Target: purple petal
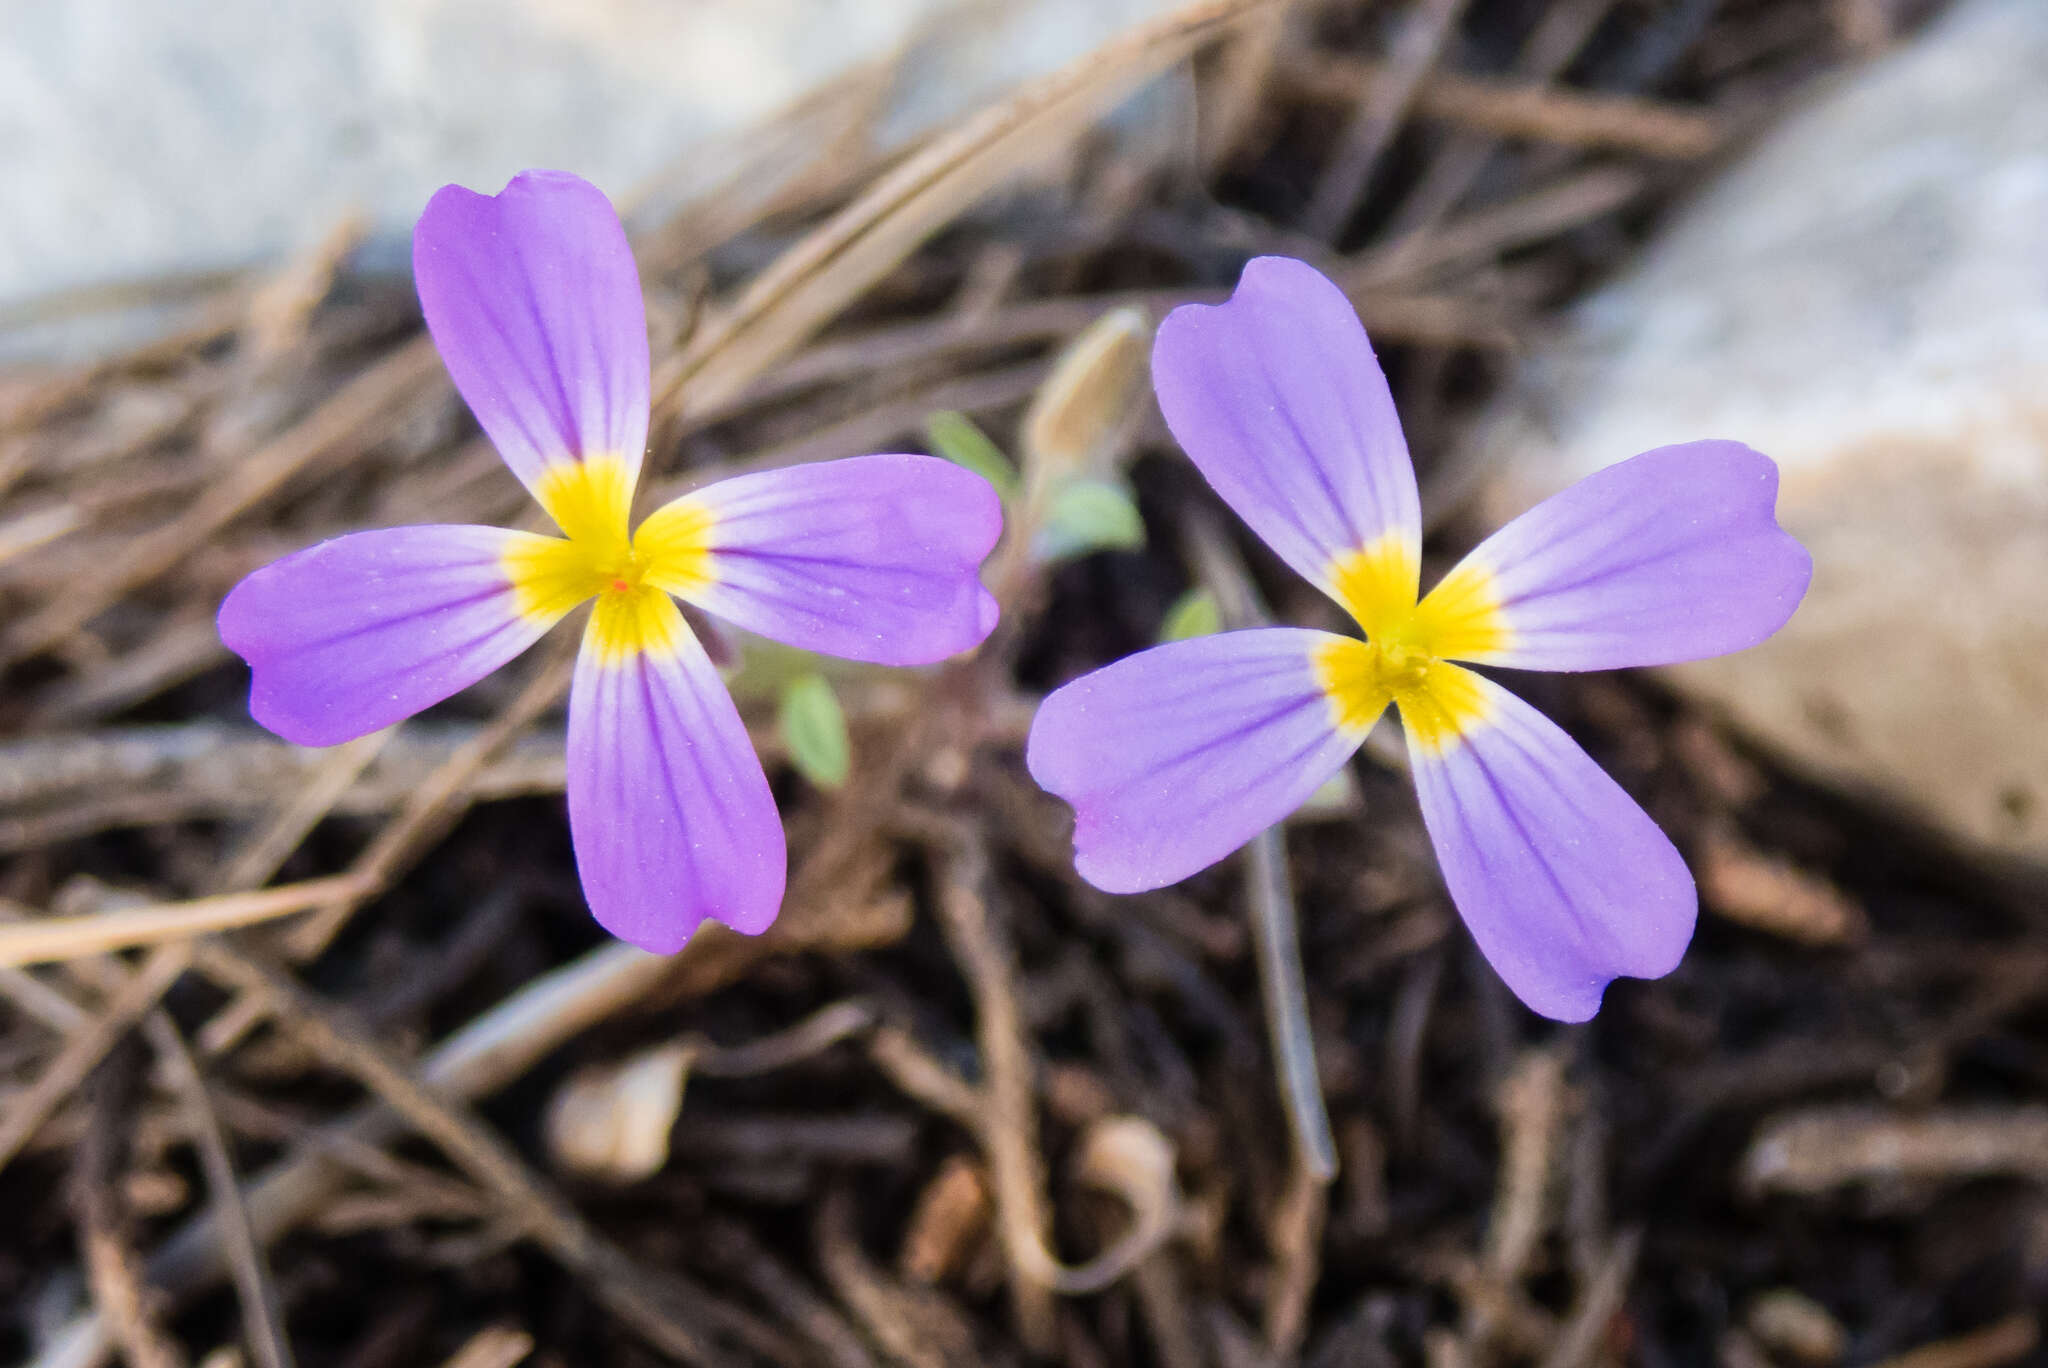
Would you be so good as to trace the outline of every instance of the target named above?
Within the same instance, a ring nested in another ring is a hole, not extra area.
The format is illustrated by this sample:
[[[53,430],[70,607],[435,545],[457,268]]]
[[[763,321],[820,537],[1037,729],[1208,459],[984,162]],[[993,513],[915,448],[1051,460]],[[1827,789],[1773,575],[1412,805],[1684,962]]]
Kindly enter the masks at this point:
[[[600,190],[562,171],[527,171],[492,198],[452,184],[433,195],[414,232],[414,269],[426,322],[450,374],[482,427],[519,478],[538,493],[547,466],[610,455],[621,461],[629,490],[638,472],[646,439],[649,403],[649,349],[639,276],[619,218]]]
[[[798,466],[737,477],[694,492],[650,516],[635,545],[669,542],[663,531],[710,522],[696,538],[710,559],[699,576],[649,577],[698,606],[743,628],[803,649],[887,665],[916,665],[940,660],[978,645],[996,625],[997,605],[978,580],[978,568],[1002,531],[1001,503],[987,480],[948,461],[922,455],[877,455]]]
[[[781,824],[763,771],[733,701],[671,599],[652,594],[641,609],[653,622],[647,638],[664,644],[659,649],[609,654],[598,640],[598,613],[587,630],[572,687],[567,752],[569,817],[579,873],[593,915],[611,934],[656,953],[674,953],[707,918],[751,935],[767,929],[777,914],[784,890],[786,858]]]
[[[1670,663],[1727,653],[1760,643],[1784,624],[1804,596],[1812,571],[1811,557],[1774,519],[1778,471],[1772,460],[1735,441],[1702,441],[1656,449],[1593,474],[1511,521],[1480,545],[1446,583],[1477,570],[1487,576],[1506,633],[1497,647],[1452,653],[1482,663],[1541,670],[1595,670]]]
[[[1483,697],[1483,719],[1435,747],[1410,734],[1409,752],[1422,810],[1452,898],[1488,961],[1523,1002],[1545,1016],[1564,1021],[1585,1021],[1597,1011],[1605,985],[1616,976],[1660,977],[1676,967],[1691,937],[1696,916],[1696,889],[1681,856],[1645,812],[1555,724],[1493,682],[1471,675]]]
[[[1174,883],[1216,862],[1295,809],[1338,770],[1363,739],[1363,728],[1340,728],[1314,668],[1315,653],[1340,637],[1304,629],[1273,628],[1233,632],[1171,643],[1128,657],[1054,691],[1039,708],[1029,735],[1025,760],[1035,781],[1076,808],[1076,867],[1084,879],[1107,892],[1137,892]]]
[[[1231,299],[1221,306],[1182,306],[1160,324],[1153,354],[1154,383],[1164,416],[1175,437],[1221,496],[1268,545],[1301,574],[1342,601],[1333,562],[1392,537],[1412,568],[1420,548],[1420,516],[1413,469],[1387,384],[1354,309],[1338,287],[1303,261],[1264,256],[1249,262]]]
[[[221,641],[252,666],[251,713],[259,723],[294,743],[319,746],[340,743],[397,722],[465,688],[522,652],[562,616],[562,612],[523,612],[504,565],[511,549],[543,541],[529,534],[482,526],[408,526],[347,535],[283,558],[250,574],[224,600],[217,619]]]

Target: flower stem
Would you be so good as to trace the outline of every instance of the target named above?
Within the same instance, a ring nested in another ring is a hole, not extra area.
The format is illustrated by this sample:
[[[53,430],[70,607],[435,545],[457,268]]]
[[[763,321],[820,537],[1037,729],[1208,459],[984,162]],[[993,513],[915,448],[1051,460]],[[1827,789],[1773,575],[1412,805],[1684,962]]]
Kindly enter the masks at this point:
[[[1249,846],[1249,892],[1259,971],[1271,1047],[1293,1137],[1306,1172],[1318,1181],[1329,1182],[1338,1171],[1334,1140],[1320,1085],[1309,1018],[1305,977],[1300,955],[1295,901],[1286,869],[1283,830],[1278,824],[1257,835]]]
[[[1291,1129],[1303,1169],[1318,1182],[1329,1182],[1337,1172],[1335,1144],[1320,1085],[1309,1018],[1306,981],[1300,956],[1297,911],[1286,864],[1283,828],[1277,824],[1255,836],[1248,848],[1249,899],[1269,1038]],[[1216,597],[1224,627],[1237,628],[1264,624],[1268,615],[1240,559],[1212,520],[1197,510],[1185,524],[1198,577]]]

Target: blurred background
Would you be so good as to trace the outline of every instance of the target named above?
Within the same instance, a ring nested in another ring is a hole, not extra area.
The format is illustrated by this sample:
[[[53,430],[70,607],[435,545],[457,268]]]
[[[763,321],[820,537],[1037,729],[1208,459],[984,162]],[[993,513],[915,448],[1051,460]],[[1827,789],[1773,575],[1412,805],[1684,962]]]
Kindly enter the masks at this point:
[[[350,264],[360,270],[405,270],[411,223],[432,191],[450,182],[495,188],[528,166],[570,167],[617,197],[655,182],[686,195],[714,144],[865,64],[898,60],[914,36],[923,40],[897,87],[880,134],[897,143],[1170,7],[1166,0],[1061,0],[1017,6],[968,5],[956,0],[764,0],[743,4],[633,0],[449,0],[363,4],[334,0],[228,3],[193,12],[116,0],[70,5],[10,4],[0,120],[8,139],[11,211],[0,231],[0,305],[20,320],[74,312],[88,299],[103,309],[115,293],[204,281],[310,249],[345,221],[360,221],[367,240]],[[105,344],[105,334],[86,329],[65,349],[77,354]]]
[[[2048,7],[2037,0],[817,0],[14,4],[0,15],[0,1211],[0,1361],[36,1365],[978,1365],[1973,1368],[2048,1360],[2048,489]],[[1257,253],[1310,259],[1354,298],[1388,370],[1423,482],[1430,577],[1511,514],[1600,466],[1662,443],[1732,436],[1780,461],[1780,517],[1816,554],[1814,590],[1784,634],[1744,655],[1660,673],[1515,678],[1673,834],[1702,884],[1699,937],[1669,979],[1616,984],[1594,1023],[1562,1029],[1521,1009],[1474,951],[1444,893],[1390,732],[1270,840],[1277,880],[1236,858],[1168,891],[1110,899],[1072,875],[1067,810],[1029,784],[1019,751],[1037,697],[1121,654],[1253,616],[1334,628],[1335,612],[1242,531],[1166,437],[1145,374],[1152,326],[1177,303],[1220,298]],[[578,892],[561,803],[563,639],[405,726],[324,752],[288,747],[248,721],[245,674],[213,632],[220,597],[254,566],[330,535],[405,522],[517,523],[527,504],[445,379],[404,272],[411,221],[441,183],[492,191],[529,165],[578,171],[614,197],[633,232],[653,330],[656,410],[643,506],[737,471],[886,450],[930,450],[988,473],[1006,492],[1009,532],[985,571],[1005,623],[976,655],[925,671],[876,671],[738,639],[730,676],[786,817],[791,891],[775,930],[751,941],[711,928],[667,961],[603,941]],[[1336,1172],[1283,1098],[1268,1039],[1292,1013],[1312,1035]],[[1260,928],[1299,921],[1306,1000],[1262,991]]]

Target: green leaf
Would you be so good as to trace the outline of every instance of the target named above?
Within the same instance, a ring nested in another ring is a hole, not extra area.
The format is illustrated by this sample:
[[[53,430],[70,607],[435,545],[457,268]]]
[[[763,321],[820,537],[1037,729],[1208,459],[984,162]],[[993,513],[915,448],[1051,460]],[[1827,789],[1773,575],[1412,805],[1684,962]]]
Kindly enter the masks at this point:
[[[1109,549],[1134,550],[1145,546],[1144,525],[1131,494],[1121,483],[1083,478],[1065,483],[1054,494],[1034,547],[1040,561],[1051,562]]]
[[[820,674],[810,673],[792,680],[782,691],[777,722],[796,769],[813,784],[828,790],[842,787],[850,773],[850,741],[844,714],[829,682]]]
[[[986,478],[1006,502],[1013,498],[1019,487],[1019,475],[1014,465],[996,444],[966,415],[952,411],[939,411],[928,416],[925,423],[926,436],[933,453]]]
[[[725,675],[727,689],[741,705],[770,701],[778,703],[785,688],[800,676],[823,671],[831,678],[838,663],[823,661],[814,653],[755,636],[739,637],[735,634],[739,650],[739,666]]]
[[[1159,630],[1158,639],[1162,642],[1182,640],[1213,634],[1221,630],[1220,608],[1214,595],[1204,588],[1195,588],[1184,593],[1169,609]]]

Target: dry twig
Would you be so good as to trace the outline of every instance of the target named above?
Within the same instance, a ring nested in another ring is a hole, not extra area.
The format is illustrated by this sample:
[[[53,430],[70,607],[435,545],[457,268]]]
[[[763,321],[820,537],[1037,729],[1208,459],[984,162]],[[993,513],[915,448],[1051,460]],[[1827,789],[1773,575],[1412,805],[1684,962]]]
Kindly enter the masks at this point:
[[[178,1031],[165,1013],[157,1010],[144,1019],[144,1030],[161,1061],[167,1066],[174,1089],[180,1094],[188,1128],[198,1153],[241,1306],[244,1335],[259,1368],[292,1368],[293,1358],[285,1338],[283,1314],[261,1250],[255,1240],[221,1124],[208,1097],[204,1079]]]

